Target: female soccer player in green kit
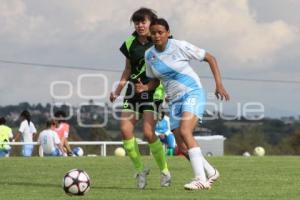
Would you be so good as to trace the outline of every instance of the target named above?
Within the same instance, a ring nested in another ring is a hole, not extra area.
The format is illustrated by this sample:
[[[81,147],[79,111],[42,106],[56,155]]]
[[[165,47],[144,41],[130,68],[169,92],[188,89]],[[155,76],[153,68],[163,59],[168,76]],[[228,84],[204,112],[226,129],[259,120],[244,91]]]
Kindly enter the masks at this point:
[[[157,112],[160,100],[164,98],[164,94],[162,86],[158,86],[152,90],[139,93],[135,93],[134,87],[134,83],[141,82],[145,84],[151,79],[146,78],[144,54],[147,49],[153,45],[151,41],[149,28],[151,21],[157,18],[156,14],[151,9],[145,8],[141,8],[134,12],[131,18],[131,20],[134,24],[135,31],[123,44],[120,48],[120,50],[126,58],[126,62],[125,67],[118,85],[115,90],[111,92],[110,99],[112,103],[120,94],[127,82],[129,82],[124,100],[121,118],[121,132],[122,134],[124,147],[134,166],[137,173],[137,188],[144,189],[147,183],[147,179],[146,178],[149,173],[149,169],[144,167],[141,157],[136,139],[134,136],[134,128],[139,119],[140,115],[144,119],[143,124],[143,132],[149,143],[151,152],[154,157],[156,162],[160,169],[161,173],[160,183],[162,187],[170,186],[171,180],[171,176],[167,166],[166,157],[162,144],[155,134],[154,129],[156,121],[156,112]]]
[[[146,84],[140,82],[135,85],[135,91],[140,92],[150,90],[161,82],[163,83],[169,102],[169,106],[171,129],[175,135],[177,144],[180,148],[186,148],[194,174],[194,180],[184,185],[184,189],[193,190],[209,189],[211,185],[219,176],[219,172],[213,167],[209,163],[202,155],[201,150],[193,136],[193,131],[197,124],[198,120],[202,118],[205,108],[205,94],[198,76],[188,63],[192,60],[204,61],[208,63],[214,76],[216,84],[216,89],[215,93],[218,99],[224,100],[229,100],[229,96],[222,83],[221,76],[216,60],[211,54],[185,41],[181,41],[169,38],[170,35],[169,26],[166,20],[161,18],[152,21],[150,28],[152,39],[154,46],[148,49],[145,54],[146,70],[146,75],[153,79]]]

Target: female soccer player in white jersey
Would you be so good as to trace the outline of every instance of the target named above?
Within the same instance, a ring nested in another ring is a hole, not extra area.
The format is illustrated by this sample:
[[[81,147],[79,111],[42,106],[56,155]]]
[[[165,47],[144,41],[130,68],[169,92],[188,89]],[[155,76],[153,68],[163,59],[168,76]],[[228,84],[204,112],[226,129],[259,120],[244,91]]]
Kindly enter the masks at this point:
[[[22,141],[30,143],[33,142],[33,138],[35,134],[36,136],[37,131],[32,121],[31,120],[31,116],[29,112],[30,111],[24,110],[20,115],[20,117],[22,121],[20,125],[19,130],[15,138],[16,142],[19,138],[21,134],[22,138]],[[22,149],[22,153],[24,157],[31,157],[32,155],[33,150],[34,146],[31,144],[25,144]]]
[[[201,150],[193,136],[193,131],[197,124],[198,120],[202,118],[205,107],[205,95],[199,78],[192,68],[189,64],[190,60],[207,61],[215,78],[216,86],[215,93],[218,99],[224,100],[229,100],[229,96],[223,86],[219,69],[215,58],[209,53],[185,41],[174,40],[169,38],[170,35],[169,26],[166,20],[159,18],[152,22],[150,28],[151,35],[154,46],[148,49],[145,53],[146,73],[149,78],[154,78],[147,84],[137,83],[135,86],[136,91],[140,92],[151,89],[159,83],[159,79],[163,84],[169,101],[171,128],[175,135],[178,146],[181,148],[187,147],[190,160],[195,177],[195,179],[189,183],[184,185],[185,189],[193,190],[200,189],[210,189],[211,183],[219,177],[219,172],[213,167],[209,163],[202,155]]]

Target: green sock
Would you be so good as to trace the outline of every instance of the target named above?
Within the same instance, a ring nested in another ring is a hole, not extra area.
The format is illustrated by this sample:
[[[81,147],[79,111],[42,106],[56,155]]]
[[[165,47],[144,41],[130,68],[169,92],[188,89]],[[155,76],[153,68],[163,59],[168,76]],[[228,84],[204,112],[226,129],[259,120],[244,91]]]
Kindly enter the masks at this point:
[[[139,150],[138,145],[135,138],[134,137],[128,140],[123,140],[123,144],[126,151],[131,160],[132,161],[135,168],[138,172],[142,172],[144,170],[144,166],[142,162],[141,157]]]
[[[149,144],[150,148],[151,151],[155,159],[157,164],[162,172],[169,172],[166,160],[166,156],[164,151],[163,146],[160,140],[158,139],[153,143]]]

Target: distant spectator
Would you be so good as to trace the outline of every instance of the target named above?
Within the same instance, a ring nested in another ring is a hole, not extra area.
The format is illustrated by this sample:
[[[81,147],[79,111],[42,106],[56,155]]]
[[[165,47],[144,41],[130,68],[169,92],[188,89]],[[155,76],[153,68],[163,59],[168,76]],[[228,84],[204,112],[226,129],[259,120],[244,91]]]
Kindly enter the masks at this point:
[[[29,143],[33,142],[33,138],[37,131],[32,121],[31,120],[31,116],[29,112],[30,111],[25,110],[21,113],[20,117],[22,121],[19,128],[19,132],[17,134],[15,138],[16,142],[19,138],[21,134],[22,138],[21,140],[24,142],[28,142]],[[22,150],[22,155],[26,157],[28,157],[32,156],[33,149],[34,145],[32,144],[24,144]]]
[[[167,151],[168,155],[174,155],[175,148],[176,144],[174,135],[171,131],[170,124],[170,118],[164,113],[166,112],[161,112],[161,115],[159,119],[156,124],[155,129],[155,133],[160,139],[162,143],[166,144],[167,148]]]
[[[54,120],[48,120],[46,124],[46,129],[41,132],[38,139],[38,144],[40,144],[40,151],[41,149],[43,153],[41,155],[41,151],[40,152],[40,156],[62,156],[64,151],[63,152],[63,147],[59,138],[56,132],[55,133],[56,125],[56,121]]]
[[[59,138],[60,138],[62,146],[63,146],[64,150],[64,152],[66,152],[68,156],[72,156],[73,154],[68,142],[68,141],[70,126],[66,121],[66,113],[63,111],[58,111],[55,113],[55,117],[58,123],[57,127],[55,130],[57,133]]]
[[[9,157],[9,155],[11,147],[7,144],[6,143],[12,140],[13,136],[11,128],[10,128],[4,124],[6,124],[6,121],[4,117],[0,117],[0,157]]]

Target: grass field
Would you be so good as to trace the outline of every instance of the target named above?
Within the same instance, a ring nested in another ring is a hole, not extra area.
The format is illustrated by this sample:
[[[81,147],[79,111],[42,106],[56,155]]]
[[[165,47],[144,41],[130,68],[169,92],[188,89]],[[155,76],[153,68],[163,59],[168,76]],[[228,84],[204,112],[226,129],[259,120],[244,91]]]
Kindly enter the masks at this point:
[[[127,199],[183,199],[214,199],[218,200],[225,199],[240,199],[244,200],[265,199],[278,199],[283,200],[300,199],[300,161],[299,157],[249,157],[251,158],[241,157],[226,156],[222,157],[210,157],[209,161],[215,165],[221,173],[221,178],[213,186],[212,190],[202,191],[185,191],[182,186],[192,178],[192,172],[189,164],[183,157],[173,157],[169,158],[169,165],[173,177],[172,182],[172,186],[168,188],[161,188],[159,185],[159,172],[154,162],[151,157],[143,157],[144,163],[152,169],[148,179],[148,187],[144,190],[137,190],[135,186],[135,180],[133,177],[133,170],[128,158],[106,157],[58,158],[21,158],[13,157],[0,159],[0,199],[6,200],[15,199],[41,200],[80,199],[116,199],[120,200]],[[65,172],[73,168],[80,168],[87,171],[91,178],[91,190],[83,197],[70,197],[65,195],[61,187],[62,178]]]

